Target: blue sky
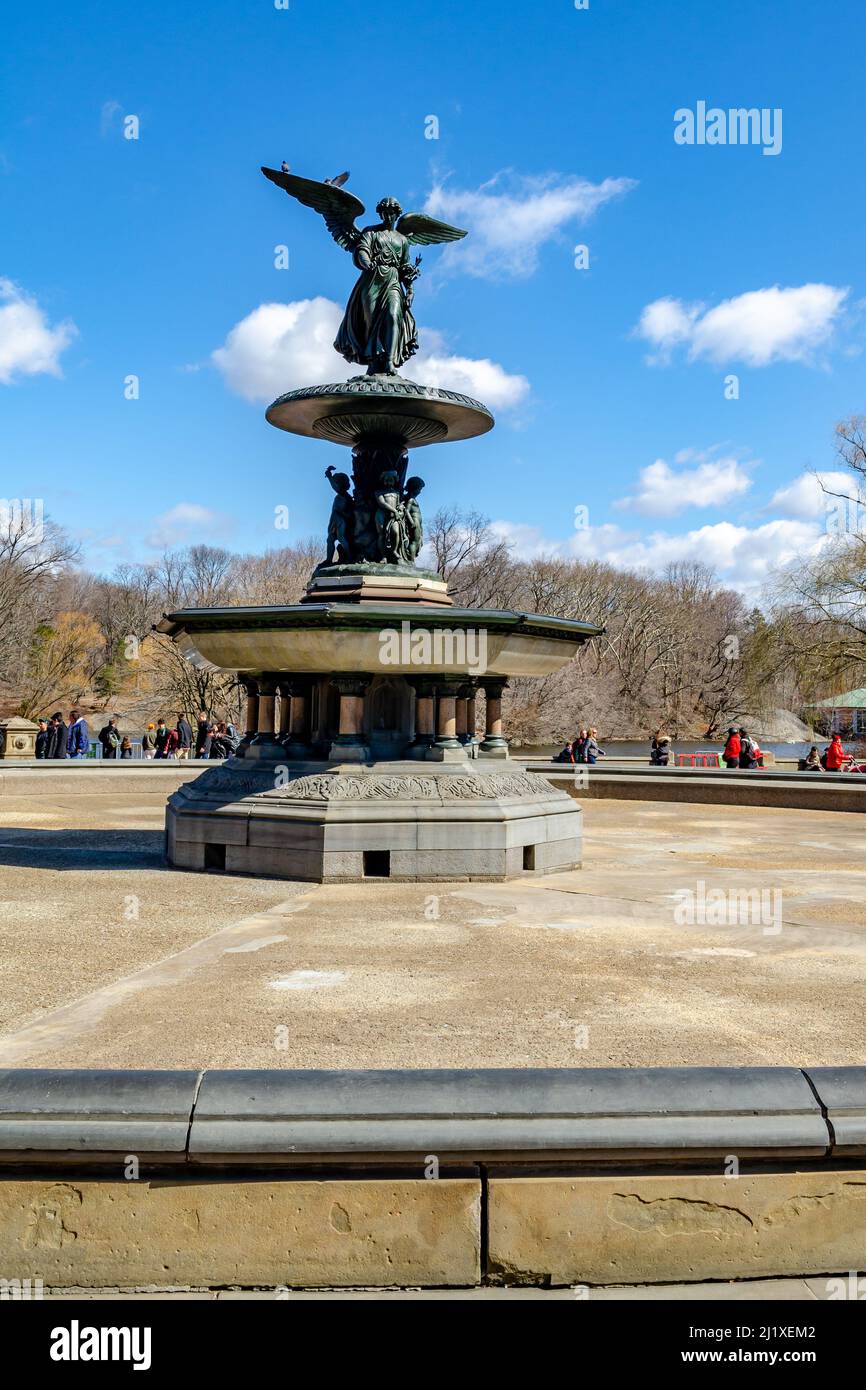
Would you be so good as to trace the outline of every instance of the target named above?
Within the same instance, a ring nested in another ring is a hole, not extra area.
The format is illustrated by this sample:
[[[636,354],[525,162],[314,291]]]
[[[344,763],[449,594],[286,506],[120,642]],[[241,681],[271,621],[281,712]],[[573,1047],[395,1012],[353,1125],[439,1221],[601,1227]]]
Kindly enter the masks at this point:
[[[834,469],[833,424],[866,406],[864,387],[864,187],[860,176],[866,15],[861,0],[749,0],[637,2],[552,0],[364,6],[353,0],[245,0],[123,6],[47,2],[6,15],[0,89],[0,497],[43,497],[49,513],[81,539],[90,566],[154,557],[163,544],[206,540],[256,550],[324,530],[330,497],[323,468],[342,461],[336,447],[293,438],[266,425],[262,409],[282,389],[358,371],[333,361],[327,345],[355,273],[316,215],[287,199],[258,173],[286,158],[295,172],[321,178],[345,168],[369,211],[385,192],[469,226],[470,237],[453,249],[427,248],[414,302],[424,353],[403,374],[479,394],[495,411],[498,427],[484,439],[417,452],[428,511],[454,502],[486,512],[526,555],[542,548],[656,568],[679,556],[706,559],[731,583],[756,594],[770,569],[821,542],[824,505],[807,471]],[[781,151],[768,156],[758,144],[677,144],[675,111],[706,107],[781,110]],[[274,507],[290,506],[290,532],[274,531]],[[274,268],[276,245],[289,246],[289,270]],[[589,246],[589,268],[574,268],[575,245]],[[139,377],[140,399],[125,400],[124,379]],[[739,398],[725,399],[725,377],[739,377]],[[139,139],[123,138],[128,116],[139,119]],[[587,508],[588,527],[574,530],[574,507]],[[424,137],[436,116],[439,139]]]

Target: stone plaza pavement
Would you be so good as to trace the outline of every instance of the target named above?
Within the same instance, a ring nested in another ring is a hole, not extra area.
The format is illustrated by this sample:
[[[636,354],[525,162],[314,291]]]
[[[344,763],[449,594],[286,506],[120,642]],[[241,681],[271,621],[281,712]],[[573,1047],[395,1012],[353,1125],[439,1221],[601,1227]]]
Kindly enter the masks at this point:
[[[164,795],[108,792],[0,798],[0,1065],[22,1067],[434,1067],[862,1064],[866,1045],[866,879],[862,819],[845,813],[615,801],[586,802],[583,871],[503,883],[317,885],[169,870],[162,865]],[[763,891],[762,920],[725,925],[701,924],[701,902],[714,902],[713,889]]]

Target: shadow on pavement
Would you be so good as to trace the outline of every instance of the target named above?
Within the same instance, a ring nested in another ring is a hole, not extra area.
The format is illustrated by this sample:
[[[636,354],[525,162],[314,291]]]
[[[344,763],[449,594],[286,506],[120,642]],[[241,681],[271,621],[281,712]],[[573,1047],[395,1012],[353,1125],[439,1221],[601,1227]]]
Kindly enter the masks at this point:
[[[41,830],[30,828],[3,827],[0,831],[0,865],[59,870],[107,870],[168,868],[164,856],[164,832],[160,830]]]

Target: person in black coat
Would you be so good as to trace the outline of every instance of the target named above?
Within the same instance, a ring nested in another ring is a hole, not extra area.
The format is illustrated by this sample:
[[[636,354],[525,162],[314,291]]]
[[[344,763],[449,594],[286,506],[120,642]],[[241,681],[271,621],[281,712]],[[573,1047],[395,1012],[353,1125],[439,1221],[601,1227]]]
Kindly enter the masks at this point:
[[[103,759],[114,759],[118,757],[121,740],[115,717],[111,717],[107,723],[98,734],[98,739],[102,747]]]
[[[47,756],[51,759],[65,759],[67,748],[68,729],[61,713],[57,712],[52,717],[49,725],[50,739]]]
[[[155,759],[163,759],[167,758],[168,752],[168,746],[171,732],[165,723],[164,719],[161,716],[158,721],[155,736]]]
[[[199,711],[195,747],[195,758],[208,758],[210,755],[211,727],[205,711]]]
[[[38,721],[39,729],[35,741],[35,755],[37,759],[46,759],[49,755],[48,751],[51,739],[51,735],[48,723],[44,718]]]
[[[179,759],[186,759],[191,756],[193,739],[192,729],[190,724],[183,713],[179,713],[177,717],[176,728],[178,736],[176,755]]]

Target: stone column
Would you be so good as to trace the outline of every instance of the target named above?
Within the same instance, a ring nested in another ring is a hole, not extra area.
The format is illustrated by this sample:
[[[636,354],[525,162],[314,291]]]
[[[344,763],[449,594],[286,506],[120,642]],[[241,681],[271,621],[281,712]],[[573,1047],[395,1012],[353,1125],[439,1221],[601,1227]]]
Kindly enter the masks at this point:
[[[507,685],[507,679],[495,680],[482,678],[480,682],[485,691],[486,699],[486,717],[485,736],[478,749],[479,756],[502,758],[508,758],[508,745],[502,733],[502,694]]]
[[[410,679],[409,683],[413,686],[416,695],[415,706],[415,737],[407,749],[407,755],[412,758],[424,758],[435,740],[435,682],[428,678],[418,677]]]
[[[457,693],[464,683],[460,678],[439,679],[434,682],[438,699],[437,733],[433,746],[429,748],[426,756],[432,760],[443,761],[462,761],[466,752],[457,737]]]
[[[283,756],[283,749],[275,734],[274,721],[276,691],[279,677],[265,674],[257,680],[258,692],[258,730],[250,744],[246,754],[247,758],[278,758]]]
[[[473,682],[464,682],[458,691],[456,705],[457,727],[457,737],[459,742],[467,748],[474,743],[475,715],[475,687]]]
[[[467,743],[467,747],[477,745],[479,741],[477,737],[476,728],[477,717],[476,710],[477,686],[474,680],[469,687],[469,693],[467,697],[467,730],[468,736]]]
[[[455,703],[455,732],[458,742],[465,745],[467,729],[467,718],[466,697],[464,693],[464,688],[462,685],[456,694]]]
[[[239,679],[245,688],[246,698],[245,733],[236,751],[236,756],[244,757],[258,731],[258,707],[259,703],[257,682],[251,677],[243,673],[239,673]]]
[[[291,698],[291,711],[290,732],[283,744],[287,756],[294,759],[309,760],[312,755],[309,737],[310,678],[293,677],[289,680],[287,688]]]
[[[332,761],[348,761],[363,762],[369,760],[370,752],[363,735],[364,701],[366,691],[372,679],[370,674],[361,673],[350,675],[332,676],[331,681],[340,694],[339,731],[337,737],[332,741],[328,756]]]
[[[281,742],[285,742],[288,737],[290,730],[291,706],[291,685],[290,678],[284,674],[279,677],[280,705],[278,736]]]

